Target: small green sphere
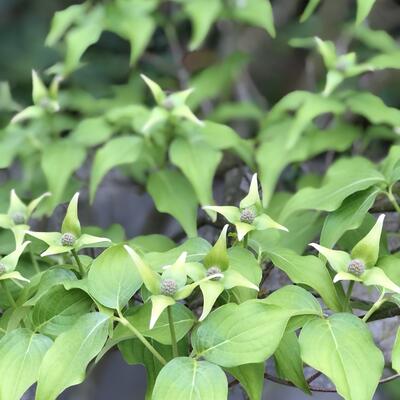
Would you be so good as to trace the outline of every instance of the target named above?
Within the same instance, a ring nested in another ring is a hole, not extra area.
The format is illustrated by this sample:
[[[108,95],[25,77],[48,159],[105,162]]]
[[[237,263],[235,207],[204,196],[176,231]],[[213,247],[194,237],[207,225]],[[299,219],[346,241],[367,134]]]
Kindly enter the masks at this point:
[[[241,209],[240,221],[245,223],[252,224],[254,220],[256,217],[256,213],[254,209],[255,208],[249,207],[242,210]]]
[[[221,269],[217,266],[213,266],[207,269],[206,276],[209,277],[213,275],[220,274],[222,273]],[[216,276],[212,278],[210,280],[217,281],[221,279],[221,276]]]
[[[362,275],[364,273],[365,269],[365,264],[362,260],[358,259],[352,259],[348,266],[348,272],[358,277]]]
[[[177,291],[177,284],[175,280],[166,278],[168,279],[163,279],[160,286],[161,294],[172,297]]]
[[[18,225],[26,223],[25,222],[25,215],[21,212],[16,212],[12,214],[12,219],[14,223],[14,224]]]
[[[68,233],[64,233],[61,238],[61,244],[64,246],[72,246],[75,244],[76,240],[76,238],[74,234],[67,232]]]
[[[169,111],[172,111],[174,109],[175,105],[171,98],[167,97],[163,102],[162,104],[165,109]]]

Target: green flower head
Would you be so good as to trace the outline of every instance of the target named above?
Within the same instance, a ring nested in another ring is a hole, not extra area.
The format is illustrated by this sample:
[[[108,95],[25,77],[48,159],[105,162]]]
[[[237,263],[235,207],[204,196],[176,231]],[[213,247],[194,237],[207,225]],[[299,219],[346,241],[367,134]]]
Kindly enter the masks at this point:
[[[5,280],[9,279],[21,281],[29,282],[29,280],[22,276],[16,269],[19,259],[21,255],[25,249],[31,242],[27,241],[17,245],[14,251],[0,259],[0,280]]]
[[[76,193],[73,197],[68,206],[66,214],[61,227],[61,232],[37,232],[29,231],[26,233],[48,244],[49,247],[41,254],[42,257],[70,252],[72,250],[78,250],[89,247],[107,247],[111,242],[108,238],[104,238],[86,234],[82,234],[80,223],[78,217],[78,203],[79,193]]]
[[[186,298],[192,293],[195,288],[205,281],[212,279],[215,276],[204,276],[200,279],[196,281],[188,282],[188,278],[186,262],[187,253],[183,252],[177,259],[174,264],[165,266],[161,274],[158,273],[147,264],[138,253],[129,246],[125,245],[125,249],[131,257],[139,272],[146,288],[151,293],[150,300],[152,303],[152,309],[150,321],[150,329],[152,329],[160,316],[165,309],[178,301]]]
[[[45,193],[39,197],[26,204],[21,200],[13,188],[10,193],[10,197],[9,206],[8,210],[6,214],[0,214],[0,228],[9,229],[13,232],[15,239],[17,245],[21,244],[24,238],[26,232],[29,228],[28,222],[32,215],[35,210],[42,201],[42,200],[51,195],[49,193]]]
[[[225,225],[218,239],[212,248],[205,257],[202,263],[191,263],[188,269],[188,274],[193,280],[200,281],[200,288],[203,294],[204,302],[202,314],[199,319],[203,321],[210,312],[216,301],[222,292],[236,287],[243,287],[253,289],[258,291],[259,287],[250,281],[237,271],[229,266],[230,264],[226,240],[228,225]],[[210,278],[206,281],[204,278]]]
[[[202,126],[204,124],[195,116],[186,103],[188,98],[194,89],[189,89],[168,94],[164,91],[161,88],[157,83],[142,74],[141,77],[149,88],[157,104],[157,105],[152,111],[148,119],[143,128],[143,132],[147,133],[155,126],[166,122],[171,117],[181,118]]]
[[[378,219],[368,234],[357,243],[353,248],[350,254],[343,251],[330,249],[312,242],[310,246],[314,247],[321,254],[326,258],[330,265],[336,272],[334,283],[343,280],[348,280],[361,282],[365,285],[370,286],[378,286],[382,288],[396,293],[400,293],[400,288],[393,282],[389,278],[382,269],[375,265],[378,260],[380,239],[385,215],[381,214]]]
[[[258,189],[258,183],[257,174],[254,174],[251,181],[249,191],[246,197],[241,200],[239,207],[229,206],[204,206],[202,209],[214,211],[222,215],[231,223],[235,225],[239,242],[250,232],[254,230],[277,229],[287,231],[287,228],[279,224],[266,214],[261,201]]]

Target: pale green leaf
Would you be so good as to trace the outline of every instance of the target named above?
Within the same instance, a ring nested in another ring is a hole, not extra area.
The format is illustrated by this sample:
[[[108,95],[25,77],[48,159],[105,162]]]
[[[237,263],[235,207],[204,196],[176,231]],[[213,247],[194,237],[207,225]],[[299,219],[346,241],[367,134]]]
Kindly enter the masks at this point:
[[[318,319],[310,322],[303,328],[299,338],[302,358],[309,365],[328,376],[335,385],[338,393],[347,400],[372,400],[383,370],[384,362],[383,355],[373,342],[371,334],[365,324],[357,316],[342,313],[333,315],[326,319]]]
[[[60,203],[63,197],[64,191],[72,174],[81,166],[85,159],[86,154],[84,148],[77,144],[66,140],[60,140],[46,147],[42,153],[41,166],[47,181],[49,190],[52,194],[48,201],[48,211],[51,211],[54,207]]]
[[[193,186],[200,204],[205,205],[214,203],[213,198],[212,189],[213,179],[217,168],[222,158],[221,152],[215,150],[207,144],[203,142],[192,142],[182,139],[176,139],[172,144],[169,151],[171,162],[180,168],[182,172]]]
[[[93,261],[88,276],[89,289],[92,296],[103,305],[110,308],[121,310],[128,302],[137,290],[141,287],[142,281],[141,277],[130,256],[121,244],[107,249]]]
[[[226,376],[219,366],[205,361],[200,361],[187,357],[180,357],[172,360],[161,370],[157,378],[153,391],[152,400],[164,400],[168,399],[183,400],[223,400],[227,399],[228,393],[228,384]]]
[[[147,189],[154,201],[158,211],[163,212],[167,212],[177,219],[189,237],[196,236],[197,230],[196,224],[197,212],[197,201],[195,193],[187,179],[178,172],[170,170],[161,170],[150,175],[147,185]]]
[[[0,342],[0,398],[10,400],[20,400],[27,389],[37,380],[39,368],[46,353],[52,344],[51,339],[46,336],[28,331],[28,329],[20,328],[10,332],[3,337]]]
[[[31,320],[35,331],[48,335],[56,337],[63,332],[71,328],[81,316],[89,312],[93,302],[83,291],[74,289],[67,291],[62,285],[57,285],[45,293],[36,303],[32,311]]]
[[[142,150],[142,139],[137,137],[126,136],[116,138],[109,141],[100,149],[96,153],[92,167],[90,186],[90,198],[93,202],[97,188],[104,176],[114,167],[135,162],[141,154]]]
[[[290,249],[276,248],[267,251],[267,255],[271,259],[275,266],[284,271],[293,282],[310,286],[319,293],[327,306],[333,310],[338,311],[342,310],[342,302],[332,282],[332,279],[327,268],[319,258],[312,256],[299,256]]]
[[[374,167],[368,160],[358,157],[350,159],[341,159],[331,166],[325,177],[323,185],[319,188],[305,188],[297,192],[286,204],[280,216],[280,221],[283,221],[293,213],[305,209],[312,209],[324,211],[333,211],[337,209],[348,196],[358,191],[364,190],[378,183],[384,182],[384,178]]]
[[[325,220],[320,239],[321,244],[327,247],[333,247],[336,243],[346,231],[357,229],[362,223],[365,216],[374,203],[375,200],[380,191],[377,187],[371,187],[371,188],[354,194],[345,199],[340,207],[336,211],[329,213]]]
[[[192,336],[192,345],[198,356],[202,357],[211,362],[215,362],[224,367],[234,367],[242,364],[263,362],[272,355],[278,346],[290,317],[289,313],[277,306],[267,305],[251,300],[240,305],[232,304],[225,305],[212,312],[199,326]]]
[[[36,400],[55,400],[66,388],[80,383],[84,380],[86,369],[89,363],[100,351],[106,342],[109,326],[109,317],[100,313],[94,312],[80,317],[74,326],[69,330],[58,336],[54,344],[44,358],[40,369],[37,389],[36,394]]]
[[[245,390],[250,400],[261,400],[264,387],[264,363],[257,363],[255,364],[246,364],[239,366],[227,369],[227,372],[233,376],[238,380],[240,384]]]
[[[375,0],[357,0],[357,7],[356,24],[360,24],[367,17],[371,10],[375,2]]]

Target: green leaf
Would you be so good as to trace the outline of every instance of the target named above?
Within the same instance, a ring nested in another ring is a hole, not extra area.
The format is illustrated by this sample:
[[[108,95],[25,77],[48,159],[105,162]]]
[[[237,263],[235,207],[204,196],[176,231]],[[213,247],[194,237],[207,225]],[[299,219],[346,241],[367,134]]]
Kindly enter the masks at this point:
[[[382,161],[381,166],[381,170],[386,179],[389,186],[394,183],[400,179],[400,146],[396,145],[392,145],[386,158]]]
[[[167,313],[163,313],[157,321],[155,325],[152,329],[149,329],[149,324],[151,316],[152,304],[148,302],[140,306],[132,313],[125,316],[132,325],[142,334],[146,337],[151,338],[162,344],[171,345],[171,341],[169,325]],[[171,306],[171,307],[177,341],[180,341],[188,332],[192,327],[195,321],[193,313],[181,303],[177,303]],[[123,340],[130,339],[135,337],[130,330],[120,323],[116,328],[113,335],[112,340],[113,343],[117,343]]]
[[[205,399],[214,400],[220,400],[227,399],[228,393],[228,383],[225,375],[221,368],[214,364],[204,361],[200,361],[187,357],[180,357],[172,360],[161,370],[156,380],[152,396],[152,400],[162,400],[169,399],[184,400],[188,399],[193,400],[201,400]]]
[[[235,2],[235,4],[232,8],[233,17],[236,19],[255,26],[260,27],[264,29],[274,38],[276,34],[274,24],[273,11],[269,0],[246,0],[242,2]]]
[[[147,189],[154,201],[158,211],[168,213],[178,220],[186,233],[190,237],[196,236],[197,232],[196,224],[197,212],[197,201],[195,193],[186,178],[176,171],[166,170],[162,170],[151,174],[147,183]]]
[[[300,22],[304,22],[308,19],[309,19],[311,15],[312,15],[319,4],[321,0],[309,0],[306,7],[303,12],[300,18]]]
[[[156,252],[165,252],[174,248],[176,245],[174,241],[168,237],[160,234],[152,234],[148,235],[141,235],[134,238],[128,241],[128,245],[135,249],[135,250],[139,251],[143,253]]]
[[[33,84],[32,95],[33,103],[36,105],[42,106],[41,105],[42,100],[46,99],[46,98],[48,94],[46,86],[44,84],[39,76],[35,70],[32,70],[32,86]]]
[[[231,86],[248,61],[248,57],[243,54],[236,53],[224,58],[224,60],[218,63],[208,67],[196,75],[191,81],[189,86],[195,90],[188,100],[188,105],[193,109],[197,108],[203,101],[221,96],[221,93],[225,93]]]
[[[203,142],[192,142],[182,139],[176,139],[172,144],[169,151],[171,162],[180,168],[182,172],[193,186],[200,204],[205,205],[214,204],[212,190],[213,179],[217,168],[222,159],[222,155],[220,151],[215,150],[207,144]]]
[[[123,245],[125,250],[133,262],[147,290],[151,293],[158,294],[160,290],[161,277],[148,265],[146,261],[144,261],[138,253],[127,245]]]
[[[376,186],[371,188],[354,194],[345,199],[340,207],[336,211],[329,213],[325,220],[322,230],[320,244],[331,249],[346,231],[356,229],[361,226],[365,216],[374,203],[375,200],[380,191]]]
[[[313,295],[306,290],[298,286],[292,285],[287,285],[275,291],[261,301],[266,304],[279,306],[290,311],[293,316],[307,314],[321,316],[323,315],[321,307],[319,303]]]
[[[146,262],[152,266],[157,271],[161,272],[163,266],[173,264],[176,260],[183,252],[187,252],[186,262],[194,262],[201,261],[206,255],[210,251],[211,247],[210,243],[202,238],[198,237],[194,238],[190,238],[180,245],[170,250],[163,252],[153,252],[145,254],[144,258]]]
[[[265,304],[251,300],[239,305],[233,304],[227,304],[212,312],[199,326],[192,336],[192,345],[198,356],[225,367],[234,367],[242,364],[263,362],[272,355],[278,346],[291,314],[279,307]]]
[[[47,270],[41,275],[39,283],[35,295],[28,300],[24,305],[27,306],[34,306],[39,299],[44,295],[53,287],[64,282],[68,281],[77,280],[76,275],[71,271],[67,269],[56,267],[57,268]]]
[[[192,35],[189,47],[191,51],[196,50],[201,44],[203,42],[222,9],[222,4],[220,0],[210,0],[206,2],[202,0],[190,0],[183,2],[184,10],[185,12],[191,20],[193,28]]]
[[[72,72],[79,66],[81,57],[87,49],[90,46],[98,41],[103,30],[104,26],[104,11],[102,7],[98,6],[90,11],[85,17],[81,24],[71,29],[66,35],[65,41],[66,45],[66,50],[64,71],[66,75],[70,74]]]
[[[20,328],[9,332],[0,340],[0,398],[10,400],[20,400],[27,389],[37,380],[39,368],[46,353],[52,344],[52,340],[43,335],[34,333],[25,328]]]
[[[142,139],[137,137],[128,136],[124,137],[119,137],[109,141],[100,149],[96,153],[92,168],[90,186],[90,196],[91,202],[93,202],[97,188],[104,176],[113,168],[120,165],[132,163],[136,161],[141,154],[142,148]]]
[[[367,159],[356,157],[350,159],[341,159],[334,164],[328,171],[325,177],[323,185],[319,188],[306,188],[299,191],[287,202],[280,216],[280,221],[284,222],[289,216],[295,212],[306,209],[312,209],[324,211],[333,211],[337,209],[348,196],[358,191],[364,190],[378,183],[384,182],[384,178]]]
[[[267,255],[271,259],[275,266],[284,271],[293,282],[310,286],[319,293],[327,306],[333,310],[338,311],[342,310],[342,303],[332,282],[332,279],[325,265],[319,258],[312,256],[299,256],[290,249],[276,248],[267,251]]]
[[[157,4],[157,2],[148,1],[146,6],[144,1],[139,2],[119,1],[121,2],[109,3],[108,6],[106,15],[107,19],[107,25],[109,30],[116,33],[126,39],[130,42],[131,50],[130,63],[134,64],[142,54],[146,48],[156,28],[155,20],[149,13]]]
[[[301,358],[299,342],[295,332],[286,332],[283,337],[279,346],[274,354],[277,373],[283,379],[288,380],[307,394],[311,394],[308,384],[304,376],[303,363]]]
[[[388,124],[394,127],[400,126],[400,110],[396,109],[397,108],[387,106],[380,98],[370,93],[364,92],[357,92],[348,98],[346,102],[349,108],[353,113],[361,115],[370,121],[374,124]]]
[[[154,98],[154,99],[158,105],[162,105],[166,98],[166,96],[164,92],[160,86],[154,81],[147,77],[146,75],[142,74],[141,77],[149,88]]]
[[[52,194],[48,201],[48,211],[50,211],[61,202],[67,184],[74,171],[78,169],[84,161],[86,154],[84,148],[70,141],[64,140],[60,140],[45,147],[42,155],[41,166],[47,181],[49,190]]]
[[[75,142],[86,147],[96,146],[108,140],[111,136],[113,132],[113,128],[108,124],[104,117],[93,117],[91,118],[86,118],[80,121],[79,123],[70,134],[70,138]]]
[[[379,254],[380,237],[382,232],[383,222],[385,215],[381,214],[373,227],[366,236],[359,241],[352,250],[351,255],[353,259],[360,259],[364,261],[367,267],[372,267],[376,264]]]
[[[302,357],[306,363],[326,375],[334,383],[339,394],[347,400],[371,400],[377,387],[384,365],[383,355],[373,342],[371,334],[365,324],[355,315],[341,313],[333,315],[326,319],[320,319],[309,322],[302,330],[299,338]]]
[[[78,207],[79,193],[76,193],[71,200],[68,206],[66,213],[62,223],[61,232],[63,234],[68,233],[72,233],[77,240],[81,235],[81,229],[80,222],[78,216]]]
[[[244,388],[250,400],[261,400],[264,387],[264,363],[258,363],[254,364],[245,364],[240,366],[227,369],[227,372],[237,379],[242,387]]]
[[[38,300],[32,311],[31,318],[34,330],[50,336],[57,336],[63,332],[71,328],[81,316],[89,312],[93,302],[82,290],[71,290],[67,291],[63,286],[57,285],[51,289]]]
[[[375,0],[357,0],[357,6],[356,25],[361,24],[366,17],[367,17],[371,10],[375,2]]]
[[[53,345],[44,358],[40,369],[36,396],[36,400],[55,400],[60,393],[65,389],[73,385],[79,384],[84,380],[86,368],[91,360],[100,352],[106,341],[108,333],[109,323],[109,317],[100,313],[94,312],[81,317],[71,329],[58,336]]]
[[[102,304],[107,307],[120,310],[125,306],[133,295],[141,286],[142,280],[138,271],[129,255],[122,245],[118,245],[107,249],[93,261],[88,276],[89,291],[94,298]]]
[[[360,134],[359,130],[347,124],[339,124],[333,128],[322,131],[318,129],[306,130],[295,146],[290,149],[286,149],[287,136],[287,132],[290,126],[290,120],[285,120],[276,124],[272,124],[261,133],[262,140],[266,139],[257,150],[256,156],[259,172],[259,177],[263,190],[263,196],[264,208],[268,205],[279,177],[286,166],[293,162],[297,162],[306,160],[328,150],[332,150],[343,151],[350,147],[354,141]]]
[[[214,266],[218,266],[222,271],[226,270],[229,266],[229,262],[227,248],[227,242],[226,238],[228,227],[228,225],[225,225],[221,232],[219,237],[212,248],[207,254],[203,261],[206,268]]]
[[[75,21],[84,16],[89,4],[87,3],[73,5],[61,11],[57,11],[54,16],[51,23],[51,27],[45,42],[46,46],[53,46],[57,43],[67,30]]]

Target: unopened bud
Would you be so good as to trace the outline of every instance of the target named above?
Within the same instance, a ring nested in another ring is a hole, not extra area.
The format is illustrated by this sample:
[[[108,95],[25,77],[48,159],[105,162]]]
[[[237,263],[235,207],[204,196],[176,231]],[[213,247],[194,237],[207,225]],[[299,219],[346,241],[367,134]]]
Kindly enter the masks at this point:
[[[220,280],[222,272],[220,268],[216,266],[213,266],[209,268],[208,269],[206,273],[207,278],[208,277],[219,274],[218,275],[220,276],[216,276],[212,278],[211,279],[211,280],[216,281]]]
[[[249,208],[246,208],[241,211],[240,220],[242,222],[249,223],[247,224],[252,224],[256,216],[256,212],[255,211],[252,207],[247,207]]]
[[[64,233],[61,238],[61,244],[64,246],[72,246],[75,244],[76,238],[74,234],[70,233],[66,232],[68,233]]]
[[[359,277],[360,276],[364,273],[365,269],[365,265],[363,261],[359,259],[352,259],[348,266],[348,272],[354,275]]]
[[[12,214],[12,219],[14,223],[14,224],[18,225],[26,223],[25,222],[25,215],[21,212],[16,212]]]
[[[171,279],[165,279],[161,281],[160,290],[163,295],[172,297],[177,291],[177,284],[175,280]]]

